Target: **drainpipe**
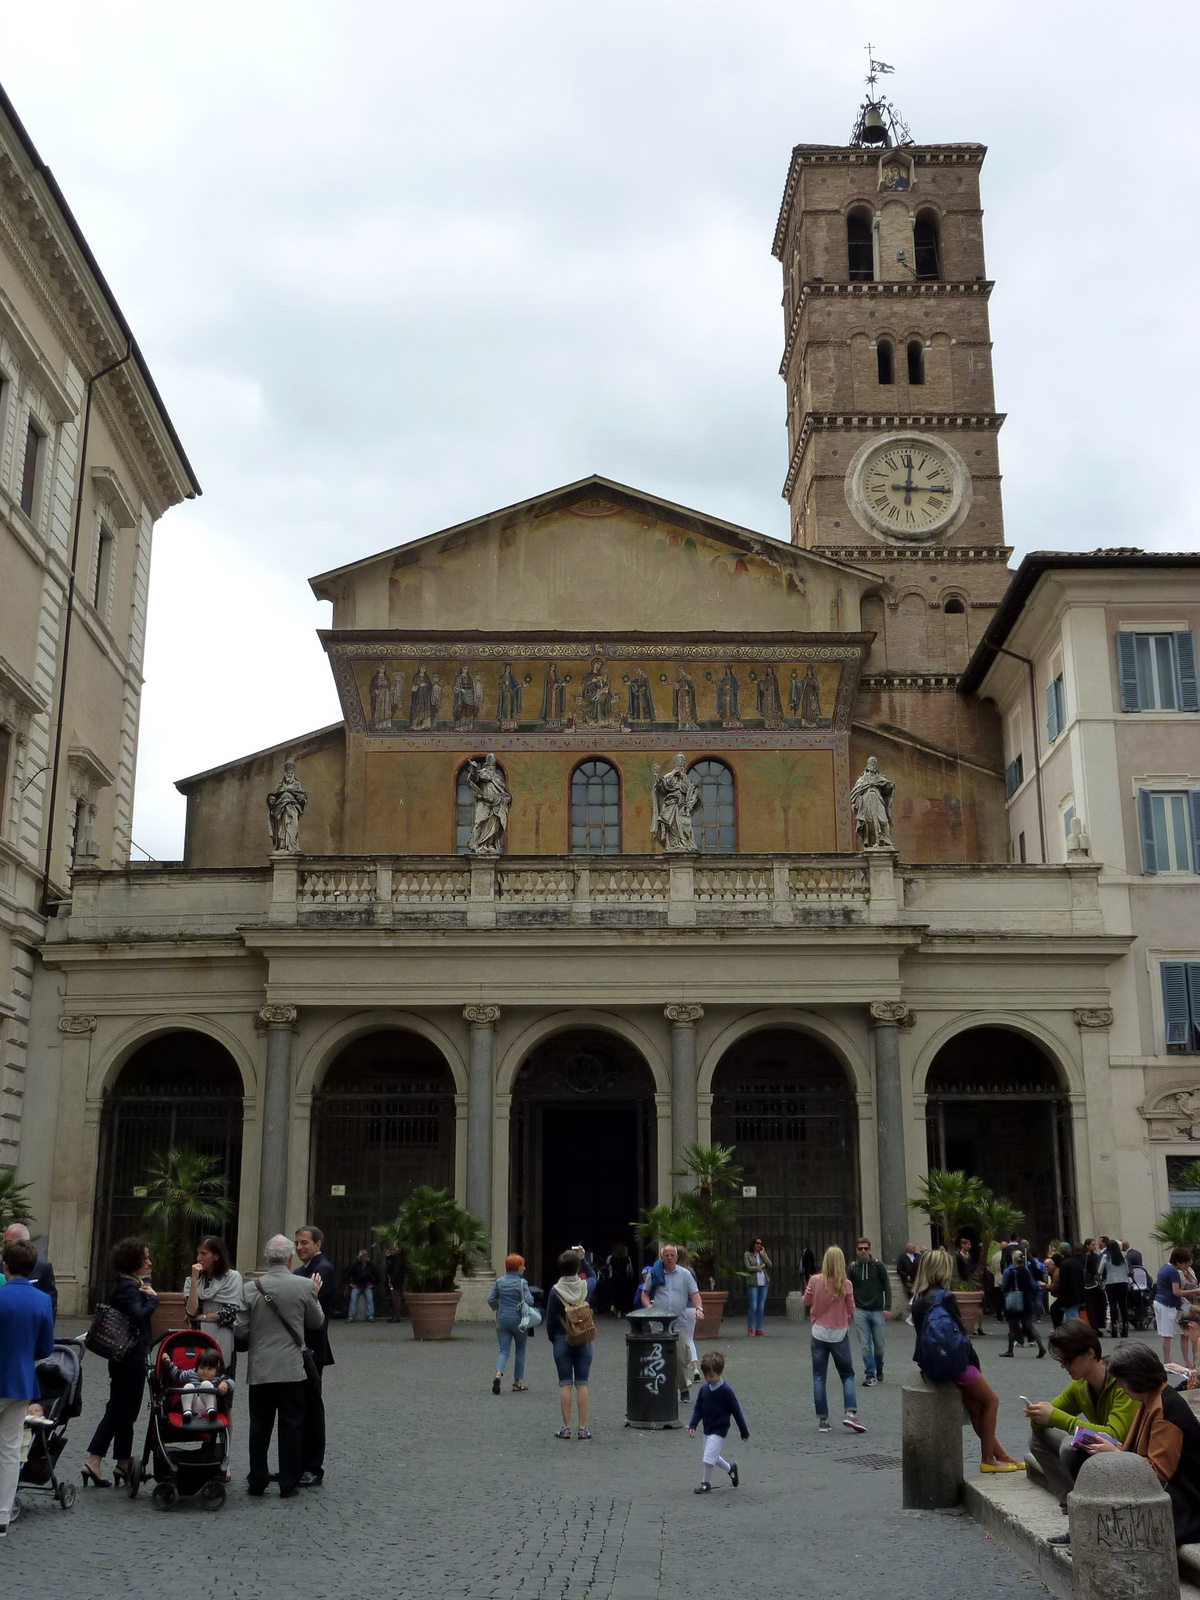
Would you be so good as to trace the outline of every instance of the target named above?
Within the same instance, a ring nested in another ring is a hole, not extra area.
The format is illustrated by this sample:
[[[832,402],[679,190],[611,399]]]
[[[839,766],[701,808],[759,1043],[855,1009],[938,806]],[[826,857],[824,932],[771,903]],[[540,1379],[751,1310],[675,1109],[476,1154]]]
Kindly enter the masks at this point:
[[[44,917],[51,915],[50,877],[62,740],[64,723],[68,665],[74,609],[76,570],[81,528],[82,496],[94,386],[98,381],[127,363],[133,356],[133,345],[130,339],[125,355],[94,374],[87,380],[84,418],[79,447],[73,534],[66,599],[66,616],[63,633],[63,647],[57,705],[48,812],[44,865],[42,880],[40,914]]]
[[[994,645],[996,651],[1023,663],[1027,669],[1032,719],[1032,731],[1035,767],[1035,783],[1042,864],[1048,863],[1048,856],[1045,823],[1040,746],[1038,731],[1039,710],[1037,701],[1035,668],[1032,661],[1002,646]]]

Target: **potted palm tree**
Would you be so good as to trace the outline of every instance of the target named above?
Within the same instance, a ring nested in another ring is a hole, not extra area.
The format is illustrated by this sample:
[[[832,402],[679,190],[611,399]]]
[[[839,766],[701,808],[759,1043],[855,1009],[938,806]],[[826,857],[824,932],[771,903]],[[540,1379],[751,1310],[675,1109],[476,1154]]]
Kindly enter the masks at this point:
[[[9,1169],[0,1174],[0,1232],[17,1223],[28,1226],[33,1220],[33,1212],[26,1198],[26,1192],[31,1184],[18,1182],[15,1170]]]
[[[373,1230],[385,1250],[400,1251],[406,1262],[405,1296],[415,1340],[450,1338],[461,1293],[455,1283],[461,1273],[470,1274],[489,1243],[482,1222],[457,1204],[448,1191],[419,1185],[402,1205],[394,1220]]]
[[[181,1284],[192,1260],[197,1233],[222,1230],[234,1210],[226,1192],[226,1179],[219,1159],[185,1148],[174,1147],[154,1157],[147,1174],[146,1197],[141,1214],[155,1266],[154,1274],[160,1285]],[[152,1327],[153,1338],[186,1324],[184,1293],[160,1286]]]
[[[921,1212],[928,1218],[932,1233],[935,1228],[940,1234],[940,1243],[955,1260],[954,1249],[962,1225],[975,1223],[978,1208],[991,1197],[980,1179],[958,1170],[931,1169],[927,1176],[919,1181],[920,1194],[906,1202],[908,1208]],[[953,1285],[964,1327],[970,1333],[977,1331],[982,1323],[983,1293],[961,1280]]]

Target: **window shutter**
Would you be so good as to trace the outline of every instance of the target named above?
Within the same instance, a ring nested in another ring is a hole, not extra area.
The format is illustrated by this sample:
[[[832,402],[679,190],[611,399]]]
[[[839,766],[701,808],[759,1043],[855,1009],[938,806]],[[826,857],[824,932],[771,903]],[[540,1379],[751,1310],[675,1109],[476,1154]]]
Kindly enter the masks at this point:
[[[1046,689],[1046,712],[1048,737],[1051,743],[1058,737],[1060,731],[1058,699],[1056,689],[1056,682],[1051,682]]]
[[[1194,789],[1189,792],[1189,801],[1192,843],[1192,870],[1200,874],[1200,789]]]
[[[1200,963],[1192,962],[1186,964],[1189,1002],[1189,1037],[1187,1041],[1189,1049],[1196,1050],[1200,1041]]]
[[[1138,691],[1138,681],[1136,657],[1136,635],[1130,632],[1117,632],[1117,648],[1120,688],[1120,706],[1122,711],[1133,712],[1141,709]]]
[[[1172,636],[1173,640],[1179,699],[1179,709],[1189,711],[1200,709],[1200,699],[1198,695],[1197,668],[1194,635],[1189,631],[1177,631]]]
[[[1182,962],[1162,962],[1161,966],[1166,1042],[1168,1048],[1186,1048],[1190,1042],[1190,1014],[1187,964]]]
[[[1143,873],[1152,874],[1158,872],[1157,864],[1152,815],[1152,796],[1150,791],[1138,789],[1138,810],[1142,851]]]

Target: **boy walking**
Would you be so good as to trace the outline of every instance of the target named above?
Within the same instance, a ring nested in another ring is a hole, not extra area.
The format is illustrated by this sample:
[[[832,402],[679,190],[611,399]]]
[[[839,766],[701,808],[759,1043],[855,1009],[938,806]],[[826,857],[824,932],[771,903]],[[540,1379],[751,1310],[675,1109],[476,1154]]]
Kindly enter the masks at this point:
[[[735,1489],[739,1483],[738,1465],[726,1460],[720,1452],[728,1434],[731,1420],[736,1422],[743,1442],[748,1440],[749,1434],[742,1411],[733,1390],[723,1379],[725,1357],[719,1350],[705,1353],[700,1365],[704,1381],[698,1392],[688,1430],[690,1436],[694,1436],[697,1426],[701,1425],[704,1438],[702,1481],[693,1492],[700,1494],[711,1492],[712,1471],[715,1464],[727,1472]]]

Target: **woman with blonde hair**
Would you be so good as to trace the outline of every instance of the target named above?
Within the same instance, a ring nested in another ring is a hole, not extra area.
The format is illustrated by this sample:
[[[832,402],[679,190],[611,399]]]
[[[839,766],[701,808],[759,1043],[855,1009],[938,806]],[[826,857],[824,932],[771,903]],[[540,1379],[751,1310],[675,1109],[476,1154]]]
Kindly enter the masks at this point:
[[[996,1439],[995,1429],[998,1412],[998,1396],[982,1376],[974,1346],[969,1346],[967,1366],[952,1379],[959,1386],[963,1404],[981,1445],[981,1473],[1012,1472],[1022,1470],[1024,1463],[1016,1461],[1005,1452]],[[912,1316],[916,1331],[916,1347],[913,1358],[920,1367],[922,1327],[926,1317],[937,1304],[942,1306],[966,1337],[957,1300],[950,1288],[954,1274],[953,1263],[948,1251],[935,1248],[921,1258],[914,1286]]]
[[[832,1432],[828,1412],[826,1378],[830,1356],[842,1381],[844,1409],[843,1425],[857,1434],[867,1430],[858,1419],[849,1327],[855,1308],[853,1288],[846,1275],[845,1256],[840,1248],[832,1246],[826,1250],[819,1275],[810,1276],[803,1295],[803,1303],[811,1309],[811,1355],[815,1409],[820,1433]]]

